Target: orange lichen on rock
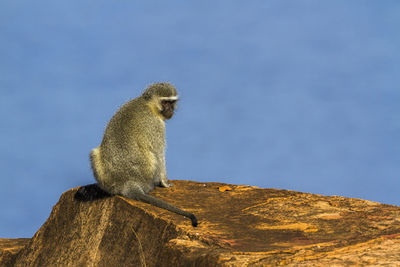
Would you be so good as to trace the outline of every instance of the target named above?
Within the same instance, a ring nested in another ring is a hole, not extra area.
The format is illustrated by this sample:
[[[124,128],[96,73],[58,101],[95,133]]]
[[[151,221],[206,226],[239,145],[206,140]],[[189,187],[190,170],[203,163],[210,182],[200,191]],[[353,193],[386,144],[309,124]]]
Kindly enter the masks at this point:
[[[218,187],[218,190],[221,192],[230,191],[233,189],[231,187],[227,186],[222,186]]]

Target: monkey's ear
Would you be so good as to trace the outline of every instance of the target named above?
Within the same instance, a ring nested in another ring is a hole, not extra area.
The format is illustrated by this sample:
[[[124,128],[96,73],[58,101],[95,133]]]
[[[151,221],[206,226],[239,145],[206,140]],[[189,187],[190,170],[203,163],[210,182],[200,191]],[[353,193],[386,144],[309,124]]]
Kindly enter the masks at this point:
[[[75,192],[74,199],[75,199],[82,202],[91,201],[108,197],[112,196],[112,195],[103,190],[96,184],[89,184],[91,185],[81,186],[76,193]]]

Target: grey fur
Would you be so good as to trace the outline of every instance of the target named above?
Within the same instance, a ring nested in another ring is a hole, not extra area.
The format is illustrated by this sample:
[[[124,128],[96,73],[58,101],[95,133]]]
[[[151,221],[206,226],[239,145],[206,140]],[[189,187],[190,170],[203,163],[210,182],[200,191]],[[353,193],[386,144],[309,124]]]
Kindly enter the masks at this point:
[[[141,96],[125,103],[115,114],[108,123],[100,146],[91,151],[90,158],[94,175],[100,187],[108,193],[120,195],[145,202],[190,218],[193,226],[197,226],[197,218],[191,213],[180,209],[148,194],[156,186],[169,187],[165,162],[165,120],[171,117],[176,106],[174,101],[166,103],[164,107],[161,102],[168,97],[177,98],[177,92],[174,86],[168,83],[156,83],[148,87]]]

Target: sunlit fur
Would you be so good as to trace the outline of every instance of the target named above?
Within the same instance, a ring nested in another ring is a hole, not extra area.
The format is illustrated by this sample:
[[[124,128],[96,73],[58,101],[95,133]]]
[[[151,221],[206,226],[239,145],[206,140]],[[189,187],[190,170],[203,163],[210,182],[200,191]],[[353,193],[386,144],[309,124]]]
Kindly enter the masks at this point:
[[[192,225],[197,226],[197,218],[192,214],[146,194],[156,186],[169,187],[165,161],[165,120],[172,117],[178,97],[175,87],[168,83],[157,83],[149,86],[140,97],[133,99],[122,105],[108,123],[100,146],[91,151],[90,157],[93,173],[100,187],[105,191],[112,194],[117,194],[143,201],[188,217],[192,220]],[[173,101],[165,104],[168,110],[163,110],[161,101]]]

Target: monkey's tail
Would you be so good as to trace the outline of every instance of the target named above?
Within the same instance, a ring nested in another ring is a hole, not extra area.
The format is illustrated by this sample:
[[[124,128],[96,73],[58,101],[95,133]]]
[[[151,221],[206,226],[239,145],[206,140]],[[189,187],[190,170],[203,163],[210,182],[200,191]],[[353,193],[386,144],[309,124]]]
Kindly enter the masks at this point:
[[[149,195],[145,194],[136,194],[135,197],[136,199],[144,202],[170,211],[184,216],[192,220],[192,226],[197,227],[198,223],[197,219],[194,214],[191,213],[178,208],[172,205],[171,205],[164,201]]]
[[[104,198],[111,196],[112,195],[103,190],[96,184],[88,184],[90,185],[82,186],[80,187],[75,194],[74,197],[76,200],[85,202],[87,201],[91,201]]]

